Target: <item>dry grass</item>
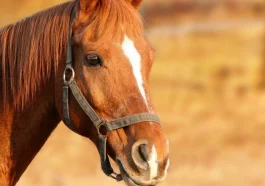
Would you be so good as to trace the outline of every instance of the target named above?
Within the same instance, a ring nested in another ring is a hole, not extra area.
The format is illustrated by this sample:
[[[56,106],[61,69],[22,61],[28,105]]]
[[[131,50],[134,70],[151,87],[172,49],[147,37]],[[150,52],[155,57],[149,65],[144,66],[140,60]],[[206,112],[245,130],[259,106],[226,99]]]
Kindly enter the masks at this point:
[[[157,56],[152,75],[152,85],[154,102],[158,109],[165,124],[164,129],[171,142],[171,154],[172,164],[167,182],[161,185],[203,186],[207,185],[212,186],[236,185],[247,186],[265,186],[264,172],[265,158],[265,118],[263,112],[265,108],[265,93],[258,85],[260,80],[260,70],[263,60],[264,40],[263,42],[264,27],[258,28],[239,29],[225,32],[202,33],[165,37],[155,37],[150,38],[157,51]]]
[[[161,186],[173,186],[177,185],[186,186],[265,186],[264,174],[265,170],[265,96],[264,87],[260,87],[261,75],[261,67],[265,61],[264,27],[239,28],[229,31],[201,33],[194,33],[170,36],[164,35],[150,35],[149,39],[157,52],[151,78],[152,97],[163,122],[163,129],[171,142],[171,165],[168,178]],[[96,150],[89,141],[71,132],[61,124],[49,139],[47,143],[31,164],[19,182],[17,186],[43,186],[100,185],[104,186],[115,185],[121,185],[104,176],[100,169],[99,160]],[[22,3],[24,9],[21,14],[30,12],[25,3]],[[41,1],[34,2],[42,7]],[[1,19],[0,24],[3,24],[7,20]],[[10,14],[10,21],[14,16]],[[16,17],[21,17],[19,13]]]

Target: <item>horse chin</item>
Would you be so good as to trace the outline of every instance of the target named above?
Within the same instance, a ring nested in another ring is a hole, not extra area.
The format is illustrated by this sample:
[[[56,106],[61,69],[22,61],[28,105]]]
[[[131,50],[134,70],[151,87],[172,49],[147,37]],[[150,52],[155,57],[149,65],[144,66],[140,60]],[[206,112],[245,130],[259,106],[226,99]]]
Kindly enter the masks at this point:
[[[152,186],[156,185],[156,182],[152,181],[145,181],[141,180],[138,178],[129,173],[129,171],[126,171],[126,169],[123,165],[120,160],[116,160],[117,164],[118,165],[123,179],[127,186]]]

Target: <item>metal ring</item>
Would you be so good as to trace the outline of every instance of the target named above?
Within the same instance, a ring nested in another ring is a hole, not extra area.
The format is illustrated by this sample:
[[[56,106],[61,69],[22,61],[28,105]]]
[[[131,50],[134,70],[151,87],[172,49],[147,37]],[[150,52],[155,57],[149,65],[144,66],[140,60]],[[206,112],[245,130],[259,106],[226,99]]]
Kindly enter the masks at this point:
[[[98,134],[104,137],[107,137],[109,133],[108,127],[107,126],[107,122],[102,121],[104,122],[100,123],[97,127],[96,126]],[[102,133],[102,131],[100,131],[101,127],[105,127],[105,131],[106,129],[105,133]]]
[[[65,71],[64,69],[63,79],[65,85],[66,83],[66,85],[73,81],[75,77],[75,72],[72,66],[66,66]],[[71,72],[71,78],[70,76],[69,80],[66,80],[66,74],[69,69]]]

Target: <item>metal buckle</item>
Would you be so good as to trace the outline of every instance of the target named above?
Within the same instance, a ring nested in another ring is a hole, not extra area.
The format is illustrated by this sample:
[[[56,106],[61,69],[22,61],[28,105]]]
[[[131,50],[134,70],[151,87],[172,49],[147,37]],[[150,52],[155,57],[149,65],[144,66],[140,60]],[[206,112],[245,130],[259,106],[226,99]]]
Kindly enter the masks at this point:
[[[67,85],[73,81],[75,77],[75,72],[72,66],[71,65],[67,65],[64,71],[63,78],[64,84]],[[68,77],[66,77],[70,74],[72,76]]]

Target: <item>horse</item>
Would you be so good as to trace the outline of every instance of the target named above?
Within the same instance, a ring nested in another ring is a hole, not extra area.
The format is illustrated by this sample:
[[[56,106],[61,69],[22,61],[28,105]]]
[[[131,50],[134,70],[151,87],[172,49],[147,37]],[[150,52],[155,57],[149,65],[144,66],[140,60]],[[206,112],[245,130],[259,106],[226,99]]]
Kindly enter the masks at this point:
[[[166,178],[169,165],[169,143],[161,128],[160,123],[150,97],[149,84],[149,76],[154,59],[154,50],[145,38],[142,20],[138,12],[142,0],[73,0],[35,14],[20,21],[0,29],[0,186],[11,186],[15,185],[35,156],[53,131],[62,121],[74,132],[92,141],[98,149],[103,173],[119,181],[123,180],[128,185],[155,185],[162,181]],[[120,174],[115,173],[110,164],[109,157],[111,157],[118,166]]]

